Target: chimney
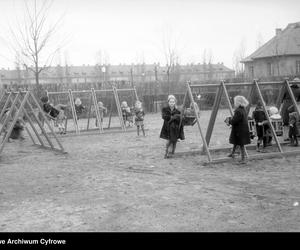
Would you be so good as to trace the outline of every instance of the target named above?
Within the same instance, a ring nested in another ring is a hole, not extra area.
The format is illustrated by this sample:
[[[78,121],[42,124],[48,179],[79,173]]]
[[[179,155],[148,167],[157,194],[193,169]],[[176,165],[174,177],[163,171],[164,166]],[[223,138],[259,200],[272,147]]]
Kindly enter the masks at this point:
[[[276,31],[276,36],[280,34],[282,30],[281,28],[276,28],[275,33]]]

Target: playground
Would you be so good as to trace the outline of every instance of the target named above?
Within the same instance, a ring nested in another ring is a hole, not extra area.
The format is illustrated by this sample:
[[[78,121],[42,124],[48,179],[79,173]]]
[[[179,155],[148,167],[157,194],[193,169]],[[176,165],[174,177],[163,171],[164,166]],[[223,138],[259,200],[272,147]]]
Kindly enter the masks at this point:
[[[202,149],[201,137],[197,125],[184,127],[186,140],[179,142],[173,159],[163,159],[165,141],[158,138],[162,124],[161,114],[146,114],[145,119],[146,137],[136,135],[136,131],[123,133],[83,134],[79,136],[64,136],[58,137],[68,155],[33,147],[29,137],[22,141],[14,141],[6,144],[0,160],[0,231],[42,231],[68,232],[85,231],[243,231],[300,231],[300,214],[299,155],[265,159],[253,159],[245,165],[237,165],[232,161],[212,165],[204,164],[208,156],[199,154]],[[213,133],[210,142],[210,146],[228,145],[230,130],[224,123],[224,117],[230,115],[229,110],[219,109]],[[205,131],[209,122],[211,111],[201,111],[201,128]]]

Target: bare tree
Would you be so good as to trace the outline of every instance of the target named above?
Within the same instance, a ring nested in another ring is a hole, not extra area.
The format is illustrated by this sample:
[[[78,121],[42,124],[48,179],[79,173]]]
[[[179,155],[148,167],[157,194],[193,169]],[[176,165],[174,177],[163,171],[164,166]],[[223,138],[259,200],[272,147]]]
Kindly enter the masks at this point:
[[[51,49],[51,43],[54,36],[57,32],[63,18],[63,14],[54,24],[49,24],[49,18],[50,10],[53,4],[53,0],[46,0],[40,1],[34,0],[29,2],[24,0],[24,17],[23,21],[18,20],[15,28],[9,27],[11,43],[10,44],[13,50],[20,55],[20,60],[27,71],[31,71],[34,75],[37,88],[39,93],[40,76],[41,72],[50,66],[56,54],[63,47],[63,42],[54,49]]]
[[[241,62],[241,60],[245,58],[246,54],[246,43],[245,39],[242,39],[238,47],[234,52],[233,59],[233,66],[235,70],[236,76],[243,76],[244,72],[244,66]]]
[[[257,34],[256,45],[256,49],[260,48],[263,44],[264,42],[262,34],[260,32]]]
[[[207,55],[208,59],[208,76],[209,80],[212,80],[213,76],[213,54],[211,49],[210,48]]]
[[[179,62],[180,56],[179,58],[178,38],[175,37],[174,34],[171,29],[169,29],[164,32],[163,37],[163,51],[166,63],[167,82],[168,84],[168,93],[170,93],[171,88],[170,81],[170,77],[175,70],[175,66],[180,63]]]

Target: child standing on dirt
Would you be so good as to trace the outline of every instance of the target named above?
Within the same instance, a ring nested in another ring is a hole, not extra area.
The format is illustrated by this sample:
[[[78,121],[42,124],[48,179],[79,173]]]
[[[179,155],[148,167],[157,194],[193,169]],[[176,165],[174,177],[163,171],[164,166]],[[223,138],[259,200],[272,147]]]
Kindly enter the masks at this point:
[[[164,107],[162,110],[162,118],[164,121],[162,129],[161,128],[160,138],[164,139],[168,140],[167,141],[164,158],[170,158],[175,152],[176,146],[178,139],[184,140],[184,133],[182,124],[180,123],[181,117],[181,112],[177,109],[176,104],[176,99],[174,95],[169,95],[168,98],[168,106]]]
[[[16,122],[11,133],[9,138],[14,139],[25,140],[24,135],[23,137],[24,126],[24,122],[22,118],[20,117],[19,117]]]
[[[289,114],[289,132],[290,146],[298,146],[298,141],[297,136],[299,132],[298,130],[297,123],[299,121],[299,117],[297,112],[295,112],[296,110],[294,105],[292,105],[292,106],[288,108]]]
[[[257,138],[258,136],[257,143],[257,149],[256,147],[257,152],[265,152],[265,150],[267,146],[267,140],[266,133],[265,133],[269,126],[268,123],[266,115],[263,109],[261,101],[258,101],[255,110],[253,111],[252,116],[255,122],[256,130]],[[263,149],[260,149],[260,146],[262,142],[263,144]]]
[[[241,160],[238,162],[241,164],[245,164],[246,162],[246,156],[245,145],[249,144],[251,143],[248,123],[248,119],[247,114],[245,109],[248,105],[249,103],[245,97],[243,96],[235,96],[234,99],[234,105],[235,109],[233,117],[228,119],[227,122],[228,125],[232,125],[232,128],[229,140],[230,143],[233,144],[232,152],[227,156],[234,158],[234,156],[237,146],[239,146],[241,150]]]
[[[142,108],[142,103],[139,101],[138,100],[135,104],[135,124],[137,127],[137,134],[139,137],[139,133],[140,127],[142,131],[144,136],[145,136],[144,125],[144,119],[145,113]]]

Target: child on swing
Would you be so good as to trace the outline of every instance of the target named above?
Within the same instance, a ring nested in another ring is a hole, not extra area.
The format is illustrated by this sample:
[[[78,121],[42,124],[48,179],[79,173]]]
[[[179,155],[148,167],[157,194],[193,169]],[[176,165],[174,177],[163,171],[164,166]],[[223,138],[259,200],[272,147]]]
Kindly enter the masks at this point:
[[[128,102],[124,101],[121,104],[121,108],[124,124],[125,122],[125,127],[126,125],[126,121],[128,121],[130,127],[131,125],[132,127],[133,123],[132,116],[130,108],[127,103]]]
[[[79,120],[79,118],[85,108],[82,103],[81,99],[80,98],[76,98],[74,103],[75,105],[75,109],[77,117],[77,120]]]
[[[140,126],[143,133],[144,137],[145,136],[144,125],[144,118],[145,114],[142,108],[142,103],[140,101],[136,101],[135,106],[135,124],[137,127],[137,133],[138,137],[139,135]]]
[[[104,112],[105,114],[107,113],[107,109],[101,101],[99,101],[97,105],[98,105],[99,115],[100,113],[100,120],[102,126],[103,122]],[[98,122],[96,118],[95,125],[97,128],[98,126]]]
[[[167,141],[165,153],[164,159],[165,158],[170,158],[175,152],[176,146],[178,139],[185,140],[184,135],[183,126],[180,121],[181,119],[181,112],[177,109],[176,104],[176,99],[174,95],[169,95],[168,98],[168,106],[162,108],[162,118],[164,121],[162,129],[161,128],[160,138],[168,140]]]
[[[42,108],[43,110],[46,114],[48,118],[55,121],[55,125],[58,126],[60,135],[61,134],[65,134],[65,122],[67,118],[64,112],[67,107],[67,105],[59,104],[55,106],[51,105],[47,96],[45,96],[41,98],[42,104],[43,102]]]
[[[58,109],[56,110],[59,110],[59,113],[57,117],[56,122],[57,125],[59,130],[59,134],[66,134],[65,125],[65,124],[67,120],[67,116],[65,114],[66,105],[62,105],[60,104],[54,107]]]

